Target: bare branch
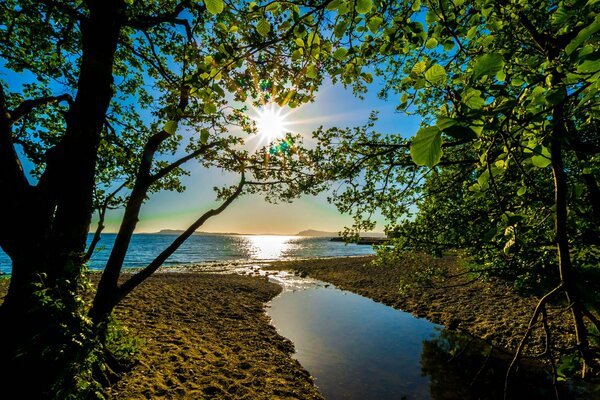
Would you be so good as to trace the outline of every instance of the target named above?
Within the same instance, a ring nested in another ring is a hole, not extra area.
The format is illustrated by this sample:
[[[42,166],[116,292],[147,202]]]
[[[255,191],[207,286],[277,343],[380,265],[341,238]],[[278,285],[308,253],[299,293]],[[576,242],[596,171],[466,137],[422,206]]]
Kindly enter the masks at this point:
[[[207,211],[191,225],[179,236],[175,240],[175,241],[162,252],[149,264],[139,272],[134,275],[128,280],[122,284],[119,290],[119,299],[123,298],[159,268],[165,262],[167,258],[175,252],[181,245],[187,239],[210,218],[219,214],[223,211],[240,195],[245,184],[245,177],[243,172],[240,181],[236,189],[218,208]]]
[[[101,238],[101,234],[105,227],[104,222],[107,209],[109,209],[109,202],[130,182],[126,180],[115,190],[107,196],[104,202],[100,206],[98,210],[99,216],[98,225],[93,238],[83,258],[83,262],[88,262],[96,248],[97,245]]]
[[[10,112],[10,119],[12,123],[17,121],[24,116],[28,114],[36,108],[45,105],[55,103],[59,103],[65,101],[71,105],[73,101],[71,95],[67,94],[63,94],[58,96],[48,96],[35,99],[27,100],[23,101],[20,105]]]

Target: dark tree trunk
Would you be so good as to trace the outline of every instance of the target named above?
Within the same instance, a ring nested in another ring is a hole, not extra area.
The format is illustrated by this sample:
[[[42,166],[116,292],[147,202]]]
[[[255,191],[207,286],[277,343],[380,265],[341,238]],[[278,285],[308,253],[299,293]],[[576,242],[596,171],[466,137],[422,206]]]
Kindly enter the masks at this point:
[[[578,349],[583,358],[582,375],[585,379],[586,374],[591,366],[591,362],[587,332],[583,319],[583,305],[580,300],[580,296],[575,290],[572,260],[570,254],[568,232],[568,192],[567,177],[564,167],[562,152],[562,143],[567,134],[564,116],[564,105],[559,105],[554,109],[553,118],[553,131],[551,139],[551,149],[552,169],[554,181],[555,209],[555,238],[557,246],[557,251],[560,279],[566,296],[567,302],[570,306]]]
[[[93,209],[93,193],[98,143],[112,95],[114,57],[117,47],[124,4],[122,0],[87,1],[90,16],[80,21],[82,36],[82,55],[76,96],[67,113],[65,134],[61,142],[47,154],[46,170],[36,187],[31,187],[26,183],[13,184],[7,174],[0,175],[0,183],[14,190],[14,199],[11,204],[2,203],[3,212],[10,213],[10,221],[1,230],[0,243],[13,261],[11,282],[8,293],[0,309],[2,322],[0,354],[0,364],[7,373],[3,378],[9,380],[27,381],[25,386],[15,386],[19,398],[47,398],[53,390],[52,386],[63,379],[70,380],[68,366],[85,352],[85,348],[80,346],[77,335],[84,334],[86,328],[76,299],[84,252]],[[2,141],[8,138],[4,132]]]

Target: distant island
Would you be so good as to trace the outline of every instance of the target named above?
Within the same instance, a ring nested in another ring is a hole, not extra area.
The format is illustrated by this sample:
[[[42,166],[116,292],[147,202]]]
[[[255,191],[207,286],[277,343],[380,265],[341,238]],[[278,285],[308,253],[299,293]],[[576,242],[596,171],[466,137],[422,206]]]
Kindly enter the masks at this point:
[[[209,232],[197,231],[193,233],[193,235],[212,236],[252,235],[261,235],[284,236],[296,236],[319,237],[337,238],[341,239],[338,232],[332,232],[309,229],[298,232],[294,235],[265,233],[253,234],[243,234],[232,232]],[[177,235],[182,234],[185,230],[171,229],[163,229],[159,231],[145,234]],[[377,238],[386,238],[385,234],[377,232],[361,232],[360,237],[364,239]]]
[[[304,230],[300,232],[297,233],[296,236],[303,236],[322,237],[337,237],[339,233],[335,232],[329,232],[310,229],[308,230]]]

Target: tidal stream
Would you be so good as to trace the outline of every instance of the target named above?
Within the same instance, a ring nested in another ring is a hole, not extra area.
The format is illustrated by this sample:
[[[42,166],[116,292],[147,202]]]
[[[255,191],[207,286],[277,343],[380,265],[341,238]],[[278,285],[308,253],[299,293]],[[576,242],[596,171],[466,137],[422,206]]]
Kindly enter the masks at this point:
[[[327,400],[348,399],[436,399],[503,399],[505,371],[512,356],[486,345],[483,341],[448,330],[441,326],[366,298],[308,278],[300,278],[284,272],[268,277],[284,287],[284,291],[270,302],[267,311],[279,333],[293,342],[296,350],[294,357],[313,375],[316,385]],[[555,399],[555,390],[547,373],[537,367],[522,365],[519,374],[514,374],[510,381],[508,399]],[[586,398],[569,391],[565,398]]]

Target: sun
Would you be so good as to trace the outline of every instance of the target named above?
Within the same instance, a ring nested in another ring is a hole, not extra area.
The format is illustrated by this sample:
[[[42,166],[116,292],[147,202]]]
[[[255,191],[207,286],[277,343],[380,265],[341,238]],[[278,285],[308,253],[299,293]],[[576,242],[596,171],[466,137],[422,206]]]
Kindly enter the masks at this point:
[[[279,139],[283,139],[289,130],[288,126],[289,122],[285,119],[288,115],[283,112],[283,109],[275,104],[268,104],[259,109],[255,109],[256,115],[255,117],[251,117],[254,121],[256,125],[258,135],[264,142],[271,143]]]

